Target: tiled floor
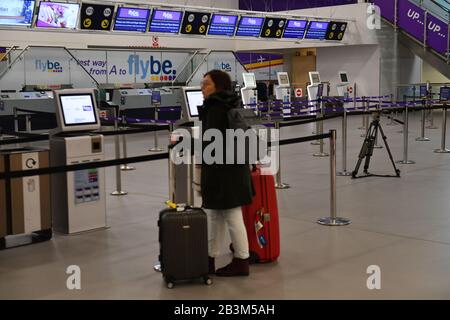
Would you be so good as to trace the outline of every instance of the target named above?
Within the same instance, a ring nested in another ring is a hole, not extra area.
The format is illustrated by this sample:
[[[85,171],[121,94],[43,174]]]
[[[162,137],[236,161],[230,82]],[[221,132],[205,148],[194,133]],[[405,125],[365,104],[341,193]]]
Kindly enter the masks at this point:
[[[317,147],[306,143],[282,147],[282,166],[283,180],[291,184],[292,188],[278,191],[281,232],[281,255],[278,262],[252,266],[250,276],[243,278],[215,278],[212,287],[199,283],[182,284],[171,290],[166,288],[159,273],[152,269],[159,250],[157,239],[157,215],[167,197],[167,160],[135,164],[137,170],[123,173],[123,187],[129,194],[123,197],[113,197],[108,194],[114,190],[114,169],[107,168],[107,205],[108,229],[74,236],[57,235],[49,242],[0,251],[0,298],[39,299],[106,299],[393,299],[450,299],[450,154],[435,154],[432,150],[440,146],[441,130],[426,130],[431,142],[415,142],[419,127],[419,116],[413,114],[410,122],[409,159],[417,161],[415,165],[398,165],[402,172],[402,178],[367,178],[356,180],[346,177],[337,177],[337,214],[353,221],[348,227],[329,227],[318,225],[315,220],[330,213],[330,193],[329,158],[314,158]],[[353,170],[363,139],[360,135],[361,116],[349,118],[348,171]],[[396,161],[403,157],[403,136],[399,132],[400,126],[388,126],[385,118],[382,123]],[[385,149],[376,149],[369,168],[375,173],[389,174],[393,171]],[[133,137],[129,136],[129,156],[145,154],[154,141],[151,136],[140,135]],[[81,269],[81,290],[67,290],[65,269],[70,265],[78,265]],[[377,265],[381,270],[381,290],[367,289],[367,267]],[[282,138],[310,135],[314,125],[309,125],[282,128]],[[325,123],[325,130],[336,128],[341,134],[341,123],[338,118]],[[108,138],[106,146],[109,158],[114,156],[112,139]],[[224,244],[224,255],[218,264],[223,266],[230,258]],[[341,158],[341,142],[338,136],[338,169],[342,169]],[[440,125],[439,113],[436,113],[436,124]]]

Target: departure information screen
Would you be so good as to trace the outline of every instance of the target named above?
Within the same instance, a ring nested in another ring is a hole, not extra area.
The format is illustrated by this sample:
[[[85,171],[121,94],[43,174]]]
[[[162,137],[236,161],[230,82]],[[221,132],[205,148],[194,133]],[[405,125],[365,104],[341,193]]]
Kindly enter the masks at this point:
[[[182,16],[182,11],[177,11],[161,10],[155,9],[152,14],[149,30],[150,32],[171,33],[176,34],[179,32]]]
[[[233,36],[238,16],[234,15],[225,15],[213,14],[211,23],[208,31],[208,35]]]
[[[117,13],[114,26],[114,30],[121,31],[127,31],[146,32],[148,20],[149,20],[149,16],[150,10],[148,9],[133,8],[127,7],[119,7]]]
[[[278,18],[274,18],[266,17],[264,23],[260,37],[267,38],[281,38],[285,27],[286,25],[286,19]]]
[[[182,34],[205,35],[210,21],[211,15],[210,13],[202,12],[197,12],[185,11],[185,14],[183,20],[182,26],[180,31]]]
[[[283,38],[288,38],[303,39],[308,21],[306,20],[288,20],[284,31]]]
[[[328,22],[311,21],[306,32],[305,39],[316,39],[320,40],[325,39],[329,23],[330,22]]]
[[[339,41],[343,39],[347,26],[347,22],[333,22],[332,20],[329,24],[326,34],[326,40],[334,40]]]
[[[80,29],[97,30],[110,30],[114,9],[114,5],[102,5],[86,3],[83,3],[81,8],[80,25]]]
[[[2,1],[0,4],[0,25],[30,26],[32,22],[34,12],[35,4],[35,0],[9,0],[7,1]]]
[[[236,36],[258,37],[259,37],[264,20],[264,18],[260,17],[250,17],[242,16],[239,22],[236,32]]]
[[[440,100],[443,101],[450,101],[450,87],[441,87],[440,90]]]

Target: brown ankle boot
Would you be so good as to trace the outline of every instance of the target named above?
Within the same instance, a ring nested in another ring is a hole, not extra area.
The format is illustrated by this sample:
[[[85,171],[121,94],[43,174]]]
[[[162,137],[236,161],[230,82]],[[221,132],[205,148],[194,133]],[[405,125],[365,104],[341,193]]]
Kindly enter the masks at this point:
[[[233,258],[232,262],[226,266],[217,270],[216,275],[219,276],[229,277],[232,276],[248,276],[249,274],[249,259],[247,259]]]
[[[209,269],[208,274],[215,274],[215,258],[208,256],[208,263]]]

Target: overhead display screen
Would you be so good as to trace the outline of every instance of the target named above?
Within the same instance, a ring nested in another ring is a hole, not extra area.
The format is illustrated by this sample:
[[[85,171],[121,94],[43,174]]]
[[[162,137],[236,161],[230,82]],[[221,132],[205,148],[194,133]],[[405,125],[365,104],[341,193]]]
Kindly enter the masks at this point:
[[[335,22],[331,21],[328,26],[325,39],[328,40],[333,40],[340,41],[343,39],[347,26],[347,22]]]
[[[308,21],[306,20],[288,20],[282,37],[285,38],[303,39]]]
[[[242,16],[240,19],[238,26],[236,30],[236,36],[258,37],[260,35],[262,27],[264,20],[264,18],[260,17],[250,17]]]
[[[133,8],[127,7],[120,7],[118,9],[114,25],[114,30],[119,31],[127,31],[146,32],[149,18],[150,10],[148,9]]]
[[[86,3],[83,3],[81,8],[80,21],[80,28],[87,30],[102,30],[109,31],[111,26],[114,9],[114,5],[102,5]]]
[[[35,4],[35,0],[10,0],[6,1],[2,1],[0,4],[0,25],[28,26],[31,26],[32,21],[34,12]]]
[[[153,11],[149,29],[150,32],[171,33],[176,34],[179,32],[182,16],[182,11],[161,10],[155,9]]]
[[[450,87],[441,87],[440,90],[440,100],[443,101],[450,101]]]
[[[68,28],[72,29],[76,28],[77,19],[79,10],[79,3],[69,3],[47,2],[40,2],[38,16],[36,22],[36,27],[53,28]]]
[[[278,18],[274,18],[266,17],[264,23],[260,37],[267,38],[281,38],[285,27],[286,25],[286,19]]]
[[[181,31],[179,31],[183,34],[205,35],[210,21],[211,15],[210,13],[202,12],[197,12],[185,11],[185,13],[182,24]]]
[[[314,21],[310,21],[308,28],[306,32],[305,39],[316,39],[320,40],[325,39],[329,23],[330,22]]]
[[[235,29],[238,16],[234,15],[225,15],[213,14],[212,18],[208,32],[208,35],[210,35],[233,36],[234,34]]]

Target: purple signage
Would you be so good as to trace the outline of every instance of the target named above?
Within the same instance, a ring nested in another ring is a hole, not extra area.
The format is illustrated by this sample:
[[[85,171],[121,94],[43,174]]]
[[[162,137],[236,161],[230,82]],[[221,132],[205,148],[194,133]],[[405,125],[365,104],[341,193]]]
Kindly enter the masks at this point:
[[[147,26],[150,10],[148,9],[143,9],[124,7],[120,7],[118,10],[114,26],[114,30],[127,31],[131,31],[146,32]]]
[[[151,32],[178,33],[180,26],[181,22],[182,12],[180,11],[176,11],[158,10],[154,9],[149,29],[150,33]]]
[[[258,17],[241,17],[238,27],[236,31],[236,36],[245,36],[258,37],[260,34],[263,22],[264,22],[264,18]]]
[[[233,16],[229,15],[223,15],[213,14],[213,17],[210,26],[208,30],[208,35],[216,35],[229,36],[233,36],[237,20],[238,17],[234,15]]]
[[[436,51],[441,54],[446,55],[448,48],[448,37],[449,37],[447,24],[439,19],[428,13],[427,18],[427,39],[426,44]]]
[[[425,11],[416,5],[407,0],[398,0],[398,26],[404,30],[418,40],[423,42],[424,40]]]
[[[359,2],[356,0],[325,0],[303,1],[282,0],[272,1],[250,0],[239,0],[239,9],[243,10],[258,11],[281,11],[301,9],[322,7],[327,6],[335,6],[340,5],[353,4]],[[394,2],[394,0],[382,0],[388,2]],[[269,3],[269,6],[266,4]]]
[[[154,12],[153,19],[161,20],[165,20],[180,21],[181,19],[181,14],[183,14],[179,11],[171,11],[155,10]]]
[[[215,16],[214,14],[213,23],[216,24],[227,24],[234,25],[236,24],[237,16],[216,15]]]
[[[118,12],[117,17],[122,18],[141,19],[148,19],[149,13],[149,9],[145,9],[129,8],[122,7],[118,9]]]
[[[393,23],[395,22],[395,1],[388,0],[373,0],[373,3],[379,7],[381,12],[380,13],[382,17]]]
[[[304,35],[308,21],[306,20],[288,20],[288,23],[285,29],[283,36],[283,38],[297,38],[301,39],[305,36]]]

